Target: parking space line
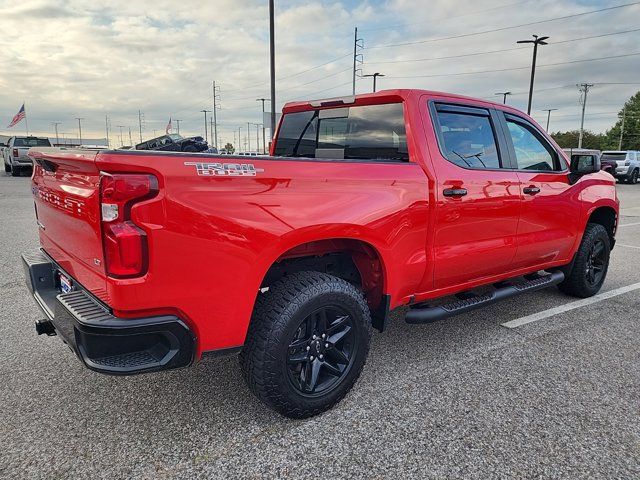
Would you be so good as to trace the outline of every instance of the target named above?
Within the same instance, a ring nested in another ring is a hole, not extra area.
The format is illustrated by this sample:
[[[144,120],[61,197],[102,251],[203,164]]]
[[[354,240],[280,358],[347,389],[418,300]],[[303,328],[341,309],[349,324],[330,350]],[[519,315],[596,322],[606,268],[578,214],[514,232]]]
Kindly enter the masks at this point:
[[[538,321],[563,313],[608,299],[633,291],[640,289],[640,283],[636,283],[630,285],[604,292],[589,298],[575,301],[553,308],[529,315],[501,324],[501,326],[509,328],[516,328],[526,324]]]
[[[640,249],[640,246],[626,245],[627,244],[616,243],[616,246],[619,246],[629,248],[636,249]]]
[[[618,228],[620,228],[624,227],[640,225],[640,222],[636,222],[634,223],[624,224],[618,225]]]

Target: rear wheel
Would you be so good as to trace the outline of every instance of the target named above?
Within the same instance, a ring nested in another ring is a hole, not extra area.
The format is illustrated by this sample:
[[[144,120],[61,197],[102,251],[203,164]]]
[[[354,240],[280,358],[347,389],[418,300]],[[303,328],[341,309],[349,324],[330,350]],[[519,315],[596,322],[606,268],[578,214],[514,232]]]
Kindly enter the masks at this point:
[[[567,273],[564,281],[557,286],[561,291],[570,295],[585,298],[595,295],[600,289],[605,280],[608,268],[610,255],[610,238],[605,228],[599,224],[589,223],[586,228],[582,241],[571,270]]]
[[[11,172],[11,168],[10,165],[5,162],[4,165],[5,173],[9,173]]]
[[[633,184],[637,184],[638,182],[639,177],[639,173],[638,169],[635,169],[632,173],[630,179],[629,178],[629,183]]]
[[[371,332],[371,322],[369,310],[361,292],[345,280],[317,272],[298,272],[280,280],[258,298],[244,348],[240,357],[243,374],[250,388],[260,400],[283,415],[294,418],[303,418],[318,414],[330,408],[343,398],[357,380],[364,365],[368,354]]]
[[[16,166],[11,166],[10,170],[13,177],[17,177],[20,176],[21,172],[20,168]]]

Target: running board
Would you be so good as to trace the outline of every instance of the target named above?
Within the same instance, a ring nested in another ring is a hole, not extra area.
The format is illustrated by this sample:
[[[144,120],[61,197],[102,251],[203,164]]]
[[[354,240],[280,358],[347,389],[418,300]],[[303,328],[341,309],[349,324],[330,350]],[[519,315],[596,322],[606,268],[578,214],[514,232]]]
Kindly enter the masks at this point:
[[[517,284],[510,284],[504,281],[494,285],[495,290],[486,294],[478,295],[466,292],[456,295],[460,300],[437,306],[413,306],[404,317],[406,322],[412,324],[430,323],[495,303],[522,293],[543,289],[564,281],[564,273],[559,270],[550,274],[540,276],[532,275],[526,275],[527,281]]]

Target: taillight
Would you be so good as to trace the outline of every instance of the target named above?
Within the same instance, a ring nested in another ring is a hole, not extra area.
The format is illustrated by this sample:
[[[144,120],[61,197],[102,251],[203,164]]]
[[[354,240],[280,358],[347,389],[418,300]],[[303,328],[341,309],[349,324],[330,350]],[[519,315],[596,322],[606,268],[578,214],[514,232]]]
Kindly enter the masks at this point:
[[[146,273],[148,266],[148,249],[146,233],[131,220],[131,209],[134,204],[153,197],[158,193],[158,183],[155,176],[144,174],[110,174],[102,173],[100,184],[102,228],[106,271],[108,275],[117,278],[127,278],[140,276]]]
[[[15,157],[19,157],[19,152],[17,148],[14,148],[13,151],[13,156]]]

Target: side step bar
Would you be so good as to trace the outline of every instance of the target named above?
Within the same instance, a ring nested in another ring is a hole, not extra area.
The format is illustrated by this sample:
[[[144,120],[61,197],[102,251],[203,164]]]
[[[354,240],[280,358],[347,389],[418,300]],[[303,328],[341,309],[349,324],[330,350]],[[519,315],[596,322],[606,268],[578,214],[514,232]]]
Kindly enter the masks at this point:
[[[447,304],[436,306],[413,306],[405,316],[405,322],[412,324],[430,323],[492,304],[504,299],[512,297],[521,293],[530,292],[546,288],[564,281],[564,273],[559,270],[550,274],[539,276],[534,274],[526,276],[527,281],[519,284],[510,284],[506,282],[500,282],[494,291],[480,295],[476,295],[465,292],[457,295],[460,300]]]

